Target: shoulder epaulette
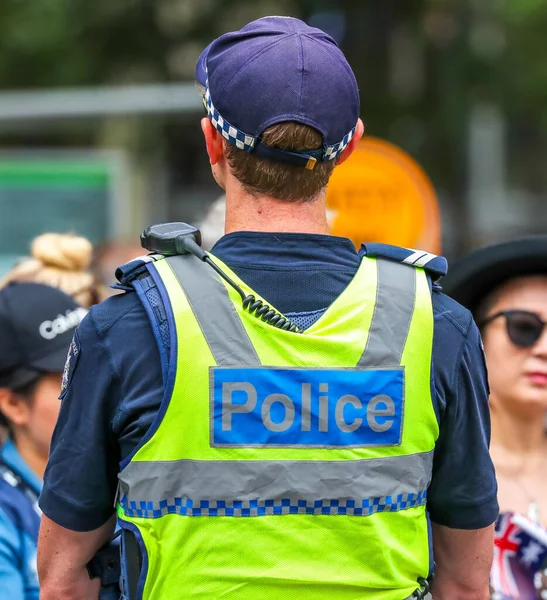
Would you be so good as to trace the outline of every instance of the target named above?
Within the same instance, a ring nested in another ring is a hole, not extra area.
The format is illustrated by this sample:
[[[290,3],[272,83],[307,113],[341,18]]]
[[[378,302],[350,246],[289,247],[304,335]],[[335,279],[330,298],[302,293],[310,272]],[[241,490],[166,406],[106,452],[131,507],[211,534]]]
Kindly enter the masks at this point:
[[[433,281],[434,281],[446,275],[448,269],[447,260],[443,257],[421,250],[417,250],[377,243],[369,243],[361,245],[360,254],[375,258],[383,258],[422,268],[428,273]]]
[[[112,286],[111,287],[124,290],[132,289],[132,281],[146,270],[146,265],[151,262],[161,259],[164,256],[156,254],[149,254],[134,258],[116,269],[115,276],[119,283]]]

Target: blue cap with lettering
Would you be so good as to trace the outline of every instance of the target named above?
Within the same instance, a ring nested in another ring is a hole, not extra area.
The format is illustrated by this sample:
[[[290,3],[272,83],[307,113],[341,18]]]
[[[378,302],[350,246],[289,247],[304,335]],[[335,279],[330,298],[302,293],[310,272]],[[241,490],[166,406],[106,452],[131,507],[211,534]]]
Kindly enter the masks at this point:
[[[312,169],[317,162],[335,160],[350,142],[354,134],[360,108],[359,91],[354,74],[342,51],[328,34],[297,19],[289,17],[266,17],[251,22],[239,31],[227,33],[212,42],[202,53],[196,65],[196,80],[204,89],[204,104],[211,122],[228,142],[243,150],[275,161],[298,165]],[[323,137],[322,147],[311,151],[296,152],[269,147],[261,142],[261,134],[270,126],[287,120],[314,127]]]
[[[87,311],[81,307],[69,296],[57,289],[43,284],[18,282],[11,284],[0,290],[0,386],[15,389],[26,386],[38,378],[41,373],[62,373],[71,339],[76,328]]]

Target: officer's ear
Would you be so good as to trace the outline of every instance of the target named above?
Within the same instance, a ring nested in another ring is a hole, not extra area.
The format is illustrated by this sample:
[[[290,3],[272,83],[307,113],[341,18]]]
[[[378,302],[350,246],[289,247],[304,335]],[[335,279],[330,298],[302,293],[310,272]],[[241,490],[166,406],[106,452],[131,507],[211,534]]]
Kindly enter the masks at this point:
[[[348,145],[341,154],[337,161],[337,165],[339,165],[349,158],[356,148],[364,133],[365,128],[362,119],[358,118],[354,135],[352,139]]]
[[[31,410],[31,404],[28,399],[12,390],[7,388],[0,388],[0,412],[10,425],[15,426],[23,426],[28,422]]]
[[[201,126],[205,139],[207,151],[211,165],[213,166],[220,162],[224,155],[224,149],[223,138],[216,128],[212,124],[208,117],[204,117],[201,121]]]

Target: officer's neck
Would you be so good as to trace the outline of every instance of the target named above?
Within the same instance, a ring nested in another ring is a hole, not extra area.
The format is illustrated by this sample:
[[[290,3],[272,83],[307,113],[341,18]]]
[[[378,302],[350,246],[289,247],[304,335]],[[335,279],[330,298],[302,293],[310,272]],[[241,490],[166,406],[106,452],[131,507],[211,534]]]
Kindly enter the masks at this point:
[[[226,183],[226,234],[238,231],[289,232],[323,234],[329,233],[326,215],[326,190],[321,191],[316,198],[305,202],[283,201],[266,195],[254,196],[244,190],[237,180],[231,178]]]

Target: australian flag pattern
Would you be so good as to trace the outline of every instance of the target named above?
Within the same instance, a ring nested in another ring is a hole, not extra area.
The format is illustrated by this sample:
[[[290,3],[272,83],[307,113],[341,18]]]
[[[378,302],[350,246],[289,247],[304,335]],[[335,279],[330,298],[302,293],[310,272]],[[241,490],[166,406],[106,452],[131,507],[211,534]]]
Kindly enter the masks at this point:
[[[491,600],[534,600],[547,598],[547,589],[544,596],[542,591],[541,574],[547,563],[547,530],[530,519],[522,515],[510,512],[505,512],[500,515],[495,527],[494,556],[490,580],[491,590]]]

